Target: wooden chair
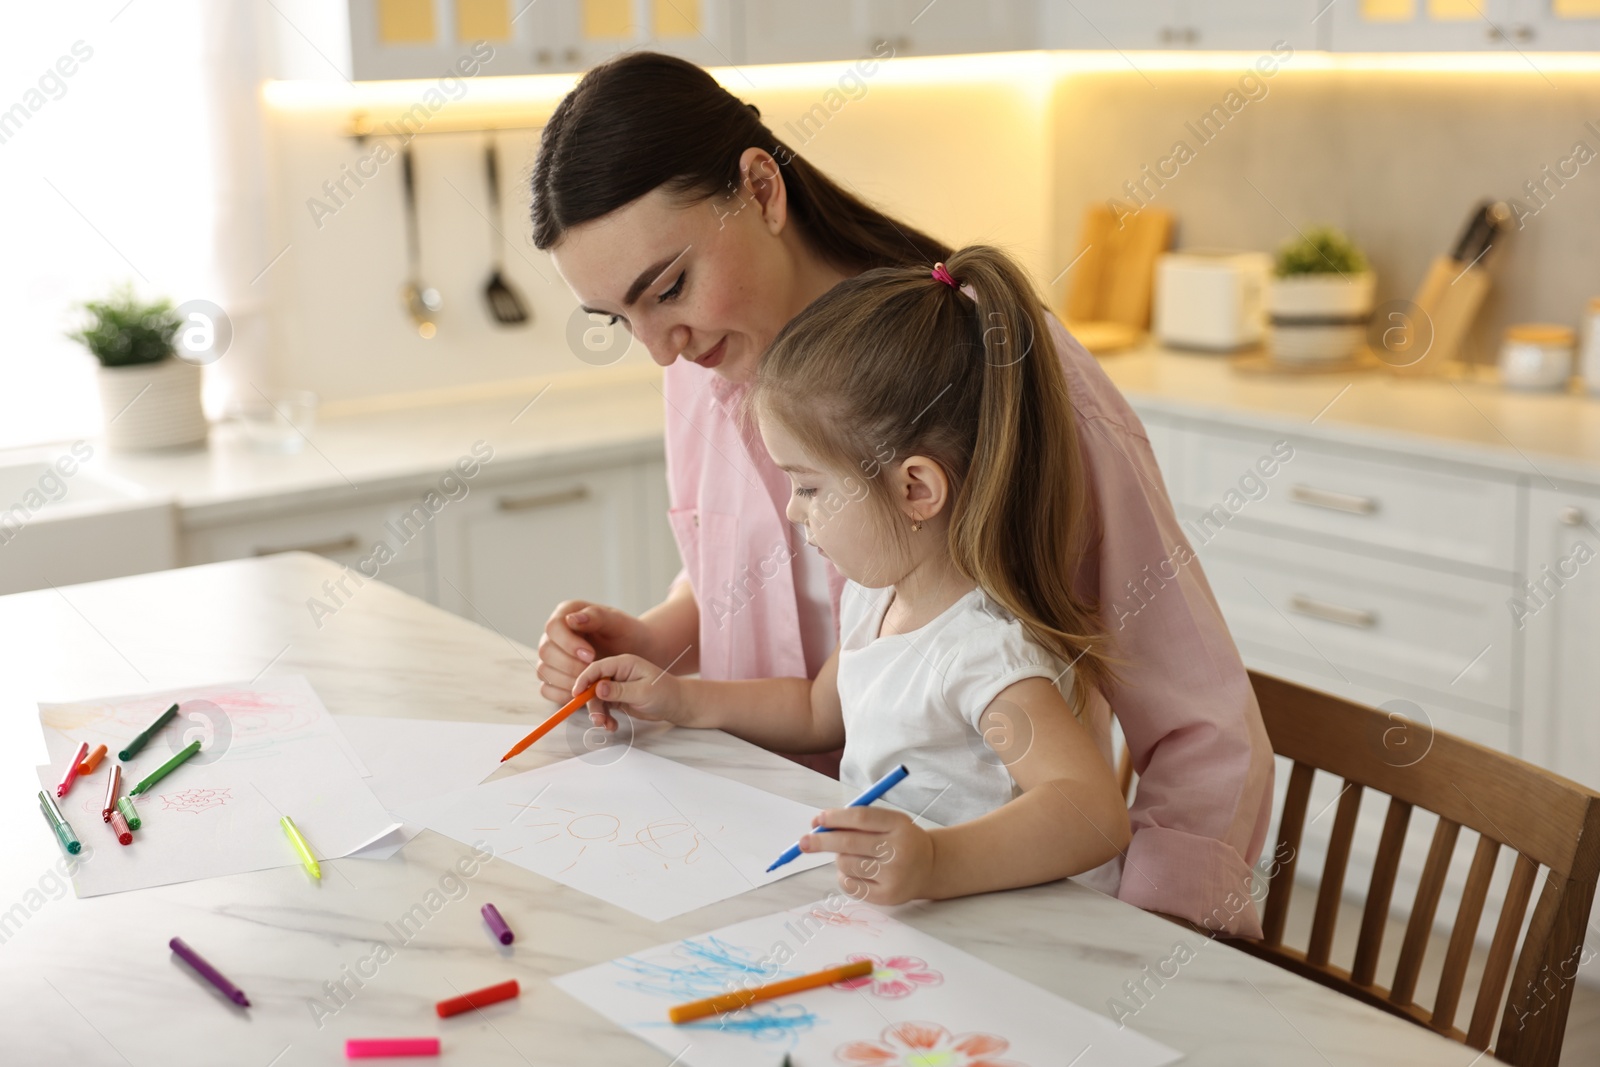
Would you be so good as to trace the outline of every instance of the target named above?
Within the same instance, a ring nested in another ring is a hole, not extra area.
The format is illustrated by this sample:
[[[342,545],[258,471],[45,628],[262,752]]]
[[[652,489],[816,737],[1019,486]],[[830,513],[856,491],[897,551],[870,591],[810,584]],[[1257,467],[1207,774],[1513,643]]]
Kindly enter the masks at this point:
[[[1427,744],[1426,729],[1366,707],[1252,671],[1252,681],[1274,750],[1293,761],[1275,855],[1285,857],[1268,884],[1261,941],[1231,940],[1231,945],[1480,1050],[1488,1049],[1499,1017],[1496,1059],[1518,1065],[1557,1064],[1600,865],[1600,794],[1515,758],[1439,732],[1419,760],[1414,749],[1402,761],[1385,743],[1408,730],[1407,744]],[[1344,779],[1306,949],[1287,947],[1283,938],[1312,781],[1318,769]],[[1352,963],[1347,970],[1329,960],[1360,798],[1368,788],[1390,796]],[[1376,970],[1406,829],[1414,806],[1439,816],[1390,987],[1377,985]],[[1450,860],[1462,826],[1480,834],[1444,959],[1439,987],[1430,1009],[1414,1002],[1415,987]],[[1465,1032],[1455,1025],[1463,983],[1499,848],[1512,849],[1512,877],[1491,943],[1487,963]],[[1520,953],[1515,945],[1540,866],[1548,869]],[[1512,987],[1501,1011],[1509,970]]]

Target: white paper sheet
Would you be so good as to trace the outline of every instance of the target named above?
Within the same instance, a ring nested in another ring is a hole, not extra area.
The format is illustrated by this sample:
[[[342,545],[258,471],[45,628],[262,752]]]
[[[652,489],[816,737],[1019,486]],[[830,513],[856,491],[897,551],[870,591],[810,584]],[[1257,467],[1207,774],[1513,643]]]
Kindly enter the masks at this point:
[[[353,752],[305,678],[292,677],[39,707],[51,764],[38,769],[41,786],[53,792],[62,767],[79,742],[105,743],[111,751],[92,775],[80,777],[60,806],[79,838],[95,850],[74,876],[75,891],[82,897],[300,863],[278,821],[282,813],[291,816],[318,858],[342,858],[399,827],[366,785]],[[143,824],[130,846],[120,846],[100,815],[116,750],[175,701],[185,705],[180,717],[123,767],[123,795],[191,739],[202,739],[202,750],[134,800]],[[186,736],[179,728],[183,719],[207,722],[204,737]],[[197,701],[209,701],[202,715],[192,711]]]
[[[498,857],[658,922],[831,861],[832,854],[808,854],[768,875],[764,869],[808,829],[815,810],[799,803],[632,748],[621,758],[605,750],[399,809],[402,818],[463,842],[488,841]]]
[[[1006,1067],[1154,1067],[1178,1060],[1181,1054],[1091,1011],[1056,996],[865,905],[837,895],[819,903],[745,922],[555,978],[554,983],[580,1002],[624,1027],[685,1067],[776,1067],[788,1054],[796,1067],[825,1064],[865,1065],[940,1064]],[[814,972],[864,958],[874,961],[874,973],[861,979],[753,1004],[744,1010],[674,1026],[666,1012],[675,1005]]]
[[[372,774],[366,781],[381,804],[393,814],[403,807],[473,786],[480,780],[485,762],[496,759],[529,731],[528,725],[337,715],[335,721]],[[374,860],[389,858],[424,828],[407,822],[385,839],[354,854],[358,858]]]

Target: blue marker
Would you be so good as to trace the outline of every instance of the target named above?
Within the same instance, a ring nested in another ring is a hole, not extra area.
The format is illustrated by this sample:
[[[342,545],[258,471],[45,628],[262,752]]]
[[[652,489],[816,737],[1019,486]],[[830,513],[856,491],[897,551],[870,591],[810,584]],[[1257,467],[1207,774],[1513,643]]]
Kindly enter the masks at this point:
[[[909,771],[901,764],[847,805],[851,807],[867,806],[881,798],[892,788],[909,775]],[[771,865],[766,869],[769,873],[777,868],[797,859],[802,853],[798,842],[788,849]],[[813,832],[817,833],[830,832],[832,827],[821,827]]]

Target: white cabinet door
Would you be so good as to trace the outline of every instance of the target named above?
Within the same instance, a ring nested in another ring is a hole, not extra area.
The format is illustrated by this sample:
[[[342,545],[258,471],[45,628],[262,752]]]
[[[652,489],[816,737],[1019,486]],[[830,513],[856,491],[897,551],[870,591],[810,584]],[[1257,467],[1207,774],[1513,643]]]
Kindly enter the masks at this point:
[[[672,54],[705,66],[728,66],[742,62],[737,47],[737,0],[539,0],[535,6],[545,6],[550,35],[549,56],[555,70],[585,70],[621,52],[642,49]]]
[[[1078,0],[1072,3],[1046,0],[1041,10],[1040,38],[1042,48],[1100,50],[1105,49],[1134,50],[1185,47],[1186,7],[1175,0]]]
[[[561,600],[583,598],[638,612],[645,604],[636,474],[630,465],[477,488],[459,507],[442,518],[438,529],[440,605],[531,646],[536,644],[551,611]]]
[[[941,55],[1014,51],[1038,48],[1038,5],[1026,0],[866,0],[873,23],[874,52],[878,39],[888,43],[896,56],[919,55]]]
[[[1505,29],[1509,44],[1526,51],[1592,51],[1600,48],[1600,4],[1592,0],[1511,0],[1512,8]]]
[[[755,64],[859,59],[872,55],[878,32],[869,8],[858,0],[816,0],[803,4],[773,0],[745,0],[742,10],[743,31],[741,49],[745,62]]]
[[[458,76],[511,75],[535,72],[530,44],[542,31],[543,4],[534,4],[519,16],[520,2],[511,0],[347,0],[351,63],[355,80],[420,79],[437,80],[453,72]]]
[[[1180,7],[1182,47],[1215,50],[1235,50],[1267,53],[1282,42],[1297,51],[1307,51],[1326,47],[1329,0],[1186,0]],[[1350,0],[1336,0],[1342,5]]]
[[[1511,16],[1513,0],[1339,0],[1320,20],[1330,24],[1330,49],[1345,52],[1456,51],[1507,51],[1512,43],[1506,29]]]
[[[1525,582],[1507,608],[1525,635],[1527,661],[1524,720],[1529,760],[1592,788],[1600,787],[1600,638],[1600,491],[1568,492],[1544,486],[1531,489]]]
[[[354,507],[331,508],[292,515],[188,529],[183,532],[183,564],[190,565],[299,551],[317,554],[354,570],[363,580],[375,578],[434,603],[434,527],[437,516],[454,506],[436,493],[429,497],[419,495],[398,501]],[[306,597],[323,597],[324,608],[337,608],[338,595],[308,589]]]

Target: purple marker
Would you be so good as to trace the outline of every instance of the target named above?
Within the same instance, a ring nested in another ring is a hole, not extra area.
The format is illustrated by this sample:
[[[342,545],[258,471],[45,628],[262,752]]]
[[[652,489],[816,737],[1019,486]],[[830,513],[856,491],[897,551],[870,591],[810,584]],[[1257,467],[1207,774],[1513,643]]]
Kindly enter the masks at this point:
[[[169,943],[169,948],[235,1003],[244,1007],[249,1007],[250,1003],[244,992],[232,983],[184,942],[181,938],[173,937]]]
[[[513,933],[496,908],[491,902],[482,906],[481,913],[490,929],[503,945],[510,945],[514,939]]]

